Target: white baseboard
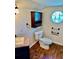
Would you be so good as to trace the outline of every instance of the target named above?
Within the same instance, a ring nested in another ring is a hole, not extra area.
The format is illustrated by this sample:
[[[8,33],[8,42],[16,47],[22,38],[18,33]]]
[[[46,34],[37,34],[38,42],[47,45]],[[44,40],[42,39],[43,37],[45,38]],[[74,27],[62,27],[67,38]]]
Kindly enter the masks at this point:
[[[35,44],[39,41],[36,41],[30,45],[30,48]],[[58,42],[52,42],[57,44],[63,46],[63,44]]]
[[[36,41],[30,45],[30,48],[35,44],[39,41]]]
[[[56,42],[52,42],[57,44],[63,46],[63,43]]]

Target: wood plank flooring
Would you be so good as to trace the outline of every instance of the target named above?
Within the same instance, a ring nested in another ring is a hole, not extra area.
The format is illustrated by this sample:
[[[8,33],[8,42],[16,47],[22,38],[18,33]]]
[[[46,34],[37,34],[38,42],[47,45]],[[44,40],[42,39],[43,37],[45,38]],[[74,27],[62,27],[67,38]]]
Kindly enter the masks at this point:
[[[63,59],[63,46],[58,45],[53,43],[54,44],[50,45],[50,49],[48,50],[46,50],[40,47],[39,43],[36,43],[30,50],[30,59]]]

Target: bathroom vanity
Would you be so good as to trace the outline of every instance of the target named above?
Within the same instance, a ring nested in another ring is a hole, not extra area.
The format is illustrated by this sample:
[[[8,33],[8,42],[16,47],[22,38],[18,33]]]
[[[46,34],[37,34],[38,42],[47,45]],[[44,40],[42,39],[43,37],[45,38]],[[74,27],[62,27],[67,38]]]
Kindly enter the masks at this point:
[[[15,48],[15,59],[30,59],[29,48],[29,43],[28,39],[26,39],[23,37],[16,37],[16,38],[15,42],[16,40]],[[18,41],[18,42],[17,43],[17,41]],[[20,41],[21,41],[21,42],[20,43]]]

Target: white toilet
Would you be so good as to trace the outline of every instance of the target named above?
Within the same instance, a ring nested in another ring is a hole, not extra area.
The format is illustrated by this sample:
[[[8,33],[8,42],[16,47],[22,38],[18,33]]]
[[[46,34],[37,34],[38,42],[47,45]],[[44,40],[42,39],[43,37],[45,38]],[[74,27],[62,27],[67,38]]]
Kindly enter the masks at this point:
[[[44,35],[43,31],[37,31],[39,32],[35,32],[35,39],[39,41],[40,47],[44,48],[45,49],[49,49],[49,45],[53,43],[53,41],[51,39],[47,38],[44,37]]]

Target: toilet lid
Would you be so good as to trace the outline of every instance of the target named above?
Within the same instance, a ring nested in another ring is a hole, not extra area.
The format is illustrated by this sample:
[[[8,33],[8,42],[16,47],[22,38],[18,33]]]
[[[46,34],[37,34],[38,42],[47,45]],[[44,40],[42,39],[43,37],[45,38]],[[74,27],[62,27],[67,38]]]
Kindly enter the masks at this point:
[[[53,41],[51,39],[47,38],[41,38],[40,41],[44,42],[42,43],[51,44]]]

